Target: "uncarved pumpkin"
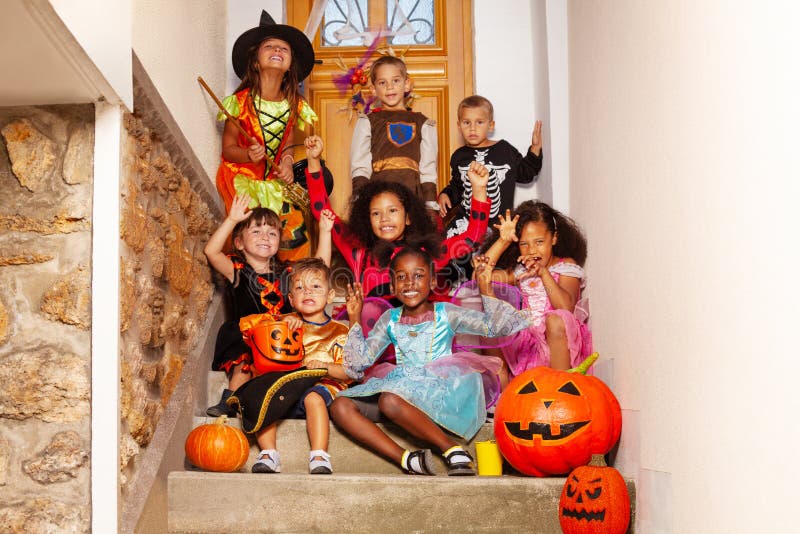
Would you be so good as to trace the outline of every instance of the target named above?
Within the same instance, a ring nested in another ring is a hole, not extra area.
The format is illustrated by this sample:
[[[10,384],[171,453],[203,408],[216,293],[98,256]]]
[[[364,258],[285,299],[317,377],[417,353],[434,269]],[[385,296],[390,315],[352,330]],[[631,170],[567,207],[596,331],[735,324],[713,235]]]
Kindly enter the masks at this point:
[[[249,443],[244,433],[240,430],[226,424],[227,416],[222,415],[214,423],[201,425],[192,430],[187,437],[185,444],[185,452],[188,459],[193,465],[205,470],[219,472],[229,472],[238,471],[246,462],[249,456]]]
[[[524,372],[513,379],[502,393],[495,410],[494,425],[495,437],[502,454],[511,465],[523,474],[542,476],[566,474],[574,468],[588,463],[592,454],[606,454],[619,439],[621,428],[621,411],[618,401],[610,390],[600,379],[574,372],[556,370],[546,367],[537,367]]]
[[[624,479],[616,469],[607,466],[602,455],[593,455],[589,465],[575,468],[568,476],[562,492],[559,504],[559,519],[562,530],[565,534],[623,534],[627,532],[630,521],[630,499]]]

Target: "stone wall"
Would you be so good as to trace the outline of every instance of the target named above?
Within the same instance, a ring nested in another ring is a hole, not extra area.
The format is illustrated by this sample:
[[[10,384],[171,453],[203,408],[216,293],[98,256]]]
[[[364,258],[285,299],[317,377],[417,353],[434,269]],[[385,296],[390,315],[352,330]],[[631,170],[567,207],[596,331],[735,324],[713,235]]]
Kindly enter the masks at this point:
[[[90,398],[91,296],[90,291],[92,191],[94,134],[94,107],[90,105],[0,108],[0,234],[0,523],[2,532],[88,532],[90,523]]]
[[[181,166],[167,150],[165,143],[136,116],[126,114],[122,172],[122,193],[121,236],[122,240],[120,314],[121,356],[121,397],[120,478],[123,500],[128,497],[126,490],[143,466],[137,461],[150,442],[160,418],[180,377],[188,357],[198,343],[214,291],[211,272],[203,252],[203,248],[215,226],[215,216],[201,195],[193,189]]]

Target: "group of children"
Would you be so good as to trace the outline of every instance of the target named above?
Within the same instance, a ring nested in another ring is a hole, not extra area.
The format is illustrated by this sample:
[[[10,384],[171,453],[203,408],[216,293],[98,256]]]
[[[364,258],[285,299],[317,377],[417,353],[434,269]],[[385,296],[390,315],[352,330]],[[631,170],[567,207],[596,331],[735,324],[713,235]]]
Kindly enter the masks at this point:
[[[207,410],[208,415],[235,415],[234,404],[245,402],[234,393],[257,375],[249,346],[244,341],[240,319],[263,313],[303,331],[304,367],[325,372],[282,417],[306,418],[310,444],[309,471],[315,475],[333,472],[328,451],[329,414],[340,429],[378,454],[400,465],[407,473],[434,475],[431,450],[405,451],[375,424],[381,417],[389,419],[443,454],[449,475],[475,475],[472,457],[452,436],[471,439],[486,419],[488,409],[500,394],[502,368],[515,375],[537,364],[569,369],[589,354],[592,341],[581,306],[587,243],[575,222],[546,204],[529,200],[514,208],[514,184],[534,181],[542,165],[541,121],[535,122],[530,149],[524,157],[507,142],[488,139],[494,127],[492,104],[480,95],[467,98],[458,107],[458,125],[466,144],[451,155],[451,183],[437,195],[436,163],[438,149],[435,125],[422,114],[405,109],[410,82],[403,60],[383,55],[371,66],[370,77],[379,106],[357,119],[351,147],[352,196],[346,221],[331,210],[322,156],[323,140],[314,134],[304,137],[306,161],[294,163],[294,150],[304,125],[317,119],[297,87],[315,63],[313,49],[304,34],[291,26],[276,24],[264,13],[260,25],[240,35],[233,49],[233,65],[243,84],[223,102],[228,113],[217,185],[229,213],[204,248],[210,264],[227,280],[233,307],[231,319],[220,328],[212,368],[227,372],[229,383],[218,403]],[[353,275],[346,291],[347,326],[327,314],[335,293],[331,281],[332,244],[336,246]],[[261,451],[251,470],[261,473],[280,472],[275,420],[253,429]],[[480,293],[481,310],[468,309],[448,302],[453,289],[446,282],[463,281],[467,268],[441,282],[448,265],[466,266]],[[500,350],[485,350],[482,355],[453,349],[454,337],[460,334],[503,339]],[[523,298],[522,310],[494,296],[499,283],[516,286]],[[298,181],[307,187],[307,200],[298,199]],[[310,236],[309,213],[317,221],[314,240]]]

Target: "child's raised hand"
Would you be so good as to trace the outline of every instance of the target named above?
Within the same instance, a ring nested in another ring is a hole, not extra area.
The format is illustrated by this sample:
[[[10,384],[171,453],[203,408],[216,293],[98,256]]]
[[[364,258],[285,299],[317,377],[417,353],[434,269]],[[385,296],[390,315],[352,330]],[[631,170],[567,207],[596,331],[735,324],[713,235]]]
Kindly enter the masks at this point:
[[[250,217],[252,213],[249,209],[249,205],[252,199],[249,195],[241,195],[237,194],[233,200],[228,215],[228,219],[235,223],[238,223]]]
[[[438,201],[440,208],[439,214],[441,217],[445,217],[448,211],[452,206],[451,200],[447,194],[443,192],[438,196]]]
[[[256,163],[264,159],[266,154],[264,145],[260,144],[251,144],[247,150],[247,154],[248,158],[251,162]]]
[[[353,284],[348,284],[346,292],[346,306],[351,326],[352,324],[360,323],[363,306],[363,292],[361,283],[357,282]]]
[[[485,188],[488,184],[489,171],[485,166],[475,161],[470,163],[467,173],[467,175],[471,183],[473,190],[477,188]]]
[[[302,328],[303,324],[302,319],[296,316],[292,315],[283,316],[281,320],[285,321],[290,330],[296,330]]]
[[[517,215],[513,218],[511,218],[511,211],[507,208],[505,215],[500,214],[498,219],[499,223],[492,226],[499,231],[499,239],[509,243],[518,241],[518,238],[516,234],[516,226],[519,219],[519,215]]]
[[[531,146],[531,151],[537,156],[541,155],[542,145],[542,121],[538,119],[535,123],[532,135]]]
[[[325,209],[320,212],[320,217],[318,223],[320,233],[328,233],[332,232],[334,226],[335,220],[335,215],[333,211],[329,209]]]
[[[312,135],[307,137],[304,141],[304,145],[306,149],[306,154],[308,159],[319,159],[323,149],[324,145],[322,138],[316,135]]]
[[[492,275],[494,264],[487,256],[477,256],[472,259],[475,266],[473,276],[477,283],[481,295],[491,296],[495,297],[492,281]]]

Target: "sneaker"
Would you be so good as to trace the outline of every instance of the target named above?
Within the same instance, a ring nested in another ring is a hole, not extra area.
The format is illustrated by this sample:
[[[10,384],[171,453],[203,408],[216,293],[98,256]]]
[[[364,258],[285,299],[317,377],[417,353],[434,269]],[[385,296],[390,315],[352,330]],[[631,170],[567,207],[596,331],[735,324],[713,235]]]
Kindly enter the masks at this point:
[[[401,466],[407,474],[411,474],[433,476],[436,474],[432,458],[432,452],[428,449],[423,449],[412,452],[410,450],[405,452],[401,461]]]
[[[472,476],[476,475],[471,455],[460,446],[454,446],[447,450],[443,455],[447,466],[448,476]]]
[[[261,450],[256,460],[251,469],[251,473],[280,473],[281,469],[279,455],[277,450],[272,449],[270,450]]]
[[[332,474],[332,468],[330,460],[330,456],[325,450],[311,450],[309,458],[309,474]]]
[[[223,415],[233,418],[237,416],[237,411],[226,403],[227,399],[233,394],[233,391],[229,389],[224,389],[221,396],[220,400],[217,404],[207,408],[206,415],[210,417],[219,417]]]

